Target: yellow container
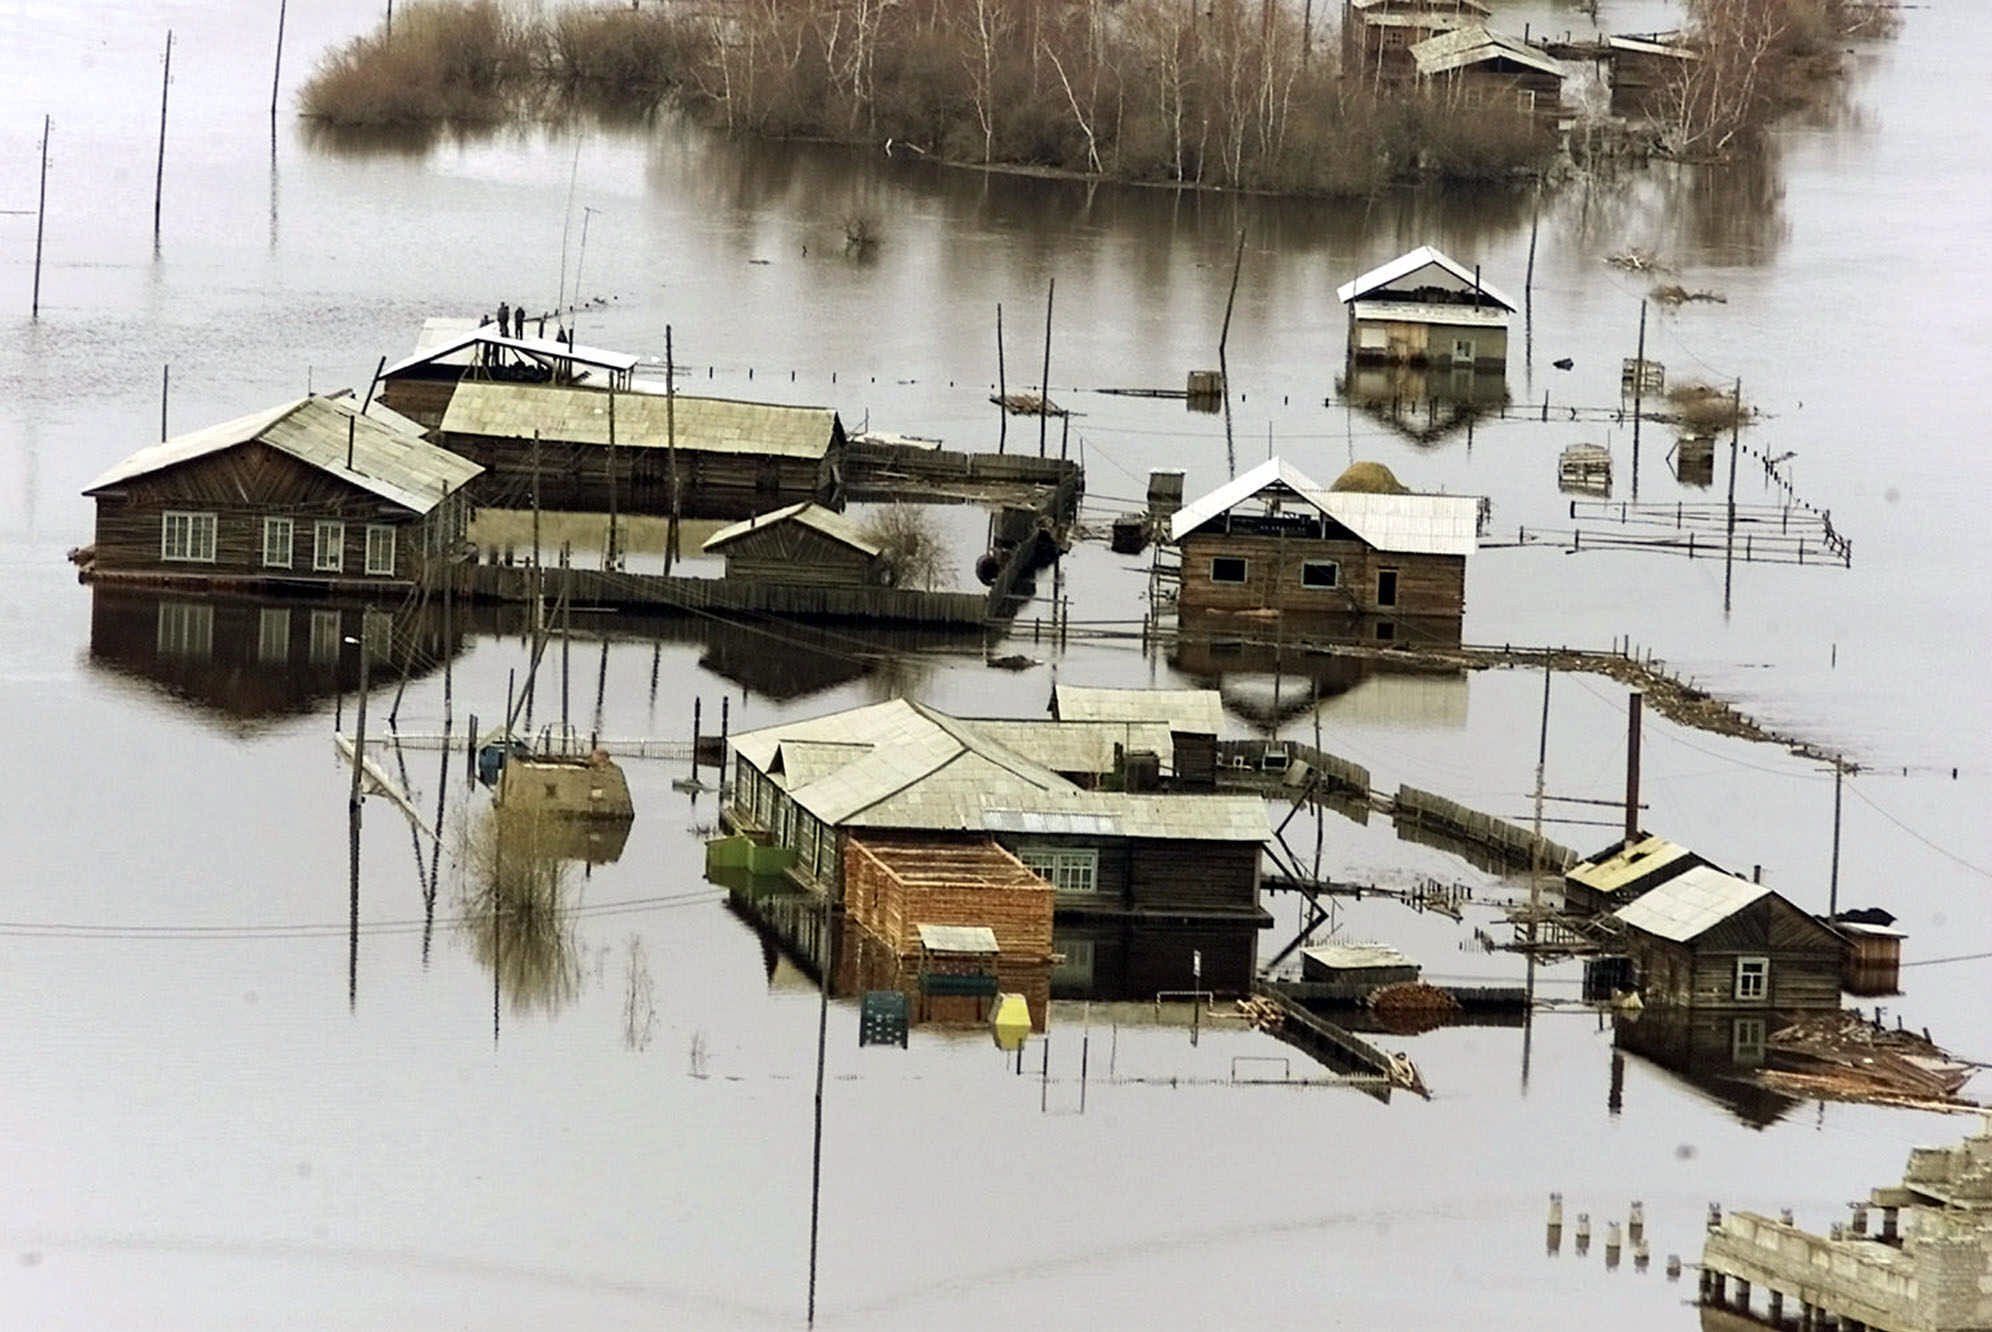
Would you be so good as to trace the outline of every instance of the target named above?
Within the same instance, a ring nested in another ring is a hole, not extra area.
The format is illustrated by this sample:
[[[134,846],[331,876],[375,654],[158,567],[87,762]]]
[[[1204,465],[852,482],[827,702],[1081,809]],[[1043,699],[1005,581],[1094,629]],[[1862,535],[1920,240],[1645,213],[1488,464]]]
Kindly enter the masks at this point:
[[[991,1028],[996,1044],[1007,1053],[1021,1049],[1032,1029],[1031,1017],[1027,1001],[1023,995],[1015,993],[1003,993],[998,995],[991,1017]]]

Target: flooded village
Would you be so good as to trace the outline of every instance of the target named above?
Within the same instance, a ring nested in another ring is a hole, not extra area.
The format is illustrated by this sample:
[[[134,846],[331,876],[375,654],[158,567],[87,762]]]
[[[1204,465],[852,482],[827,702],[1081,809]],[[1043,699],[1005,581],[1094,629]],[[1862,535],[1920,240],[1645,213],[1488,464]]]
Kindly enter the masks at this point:
[[[9,574],[0,686],[25,748],[5,802],[8,1193],[0,1316],[19,1326],[1157,1326],[1992,1329],[1988,691],[1976,383],[1991,346],[1976,301],[1990,179],[1977,14],[1830,0],[1385,0],[1254,5],[970,3],[578,6],[228,2],[13,9],[0,167],[0,559]]]

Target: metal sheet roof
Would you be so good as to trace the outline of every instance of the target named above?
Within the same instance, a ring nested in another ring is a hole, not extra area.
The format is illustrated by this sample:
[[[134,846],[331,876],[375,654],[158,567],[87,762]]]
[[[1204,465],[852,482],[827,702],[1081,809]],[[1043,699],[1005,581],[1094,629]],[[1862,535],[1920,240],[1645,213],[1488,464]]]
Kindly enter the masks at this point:
[[[770,404],[678,395],[674,398],[643,392],[610,393],[595,389],[466,380],[457,386],[441,424],[442,432],[529,440],[536,432],[546,440],[606,445],[609,441],[609,400],[615,398],[616,442],[623,447],[664,449],[671,445],[674,415],[676,448],[699,452],[820,458],[827,453],[836,430],[837,414],[828,408]]]
[[[566,361],[622,372],[631,371],[641,360],[636,355],[583,345],[569,346],[563,341],[540,338],[516,338],[498,334],[493,326],[475,327],[462,332],[448,326],[461,321],[426,321],[415,352],[381,372],[385,378],[431,362],[465,367],[474,363],[473,348],[505,349],[540,360]]]
[[[1303,956],[1325,967],[1336,970],[1354,970],[1388,968],[1417,968],[1418,964],[1394,947],[1378,943],[1352,943],[1315,946],[1303,949]]]
[[[1382,552],[1469,556],[1477,547],[1479,504],[1473,497],[1423,494],[1390,495],[1328,490],[1276,457],[1180,509],[1171,519],[1171,539],[1177,542],[1238,505],[1276,487],[1293,495],[1344,526],[1371,547]]]
[[[1385,299],[1360,299],[1350,304],[1354,317],[1359,320],[1485,328],[1506,328],[1510,313],[1493,307]]]
[[[1166,767],[1172,754],[1171,728],[1167,722],[1139,721],[1088,721],[1017,719],[962,719],[960,724],[1055,772],[1105,774],[1114,770],[1114,748],[1118,744],[1131,751],[1150,750],[1162,756]]]
[[[1060,684],[1054,687],[1054,708],[1059,722],[1157,723],[1173,731],[1201,734],[1217,734],[1222,730],[1223,706],[1219,691],[1206,689],[1136,689]],[[1159,752],[1170,752],[1166,743]]]
[[[1387,287],[1427,266],[1436,266],[1472,290],[1476,286],[1475,272],[1433,247],[1426,244],[1361,275],[1337,289],[1338,300],[1346,304],[1374,290]],[[1477,284],[1479,291],[1512,311],[1518,307],[1501,290],[1481,279]],[[1452,40],[1461,34],[1457,32],[1433,38],[1412,48],[1414,51],[1433,42]]]
[[[1687,848],[1657,836],[1645,835],[1628,848],[1621,844],[1615,851],[1590,858],[1571,868],[1565,876],[1569,880],[1600,893],[1612,893],[1655,871],[1691,855]]]
[[[1665,41],[1655,37],[1644,37],[1613,35],[1606,38],[1608,48],[1617,51],[1664,56],[1687,61],[1697,61],[1702,59],[1701,53],[1675,41]]]
[[[706,539],[701,548],[706,551],[714,551],[752,532],[790,521],[806,526],[842,544],[874,557],[881,553],[881,548],[864,537],[860,525],[852,518],[810,501],[805,501],[754,516],[723,528]]]
[[[1612,914],[1625,925],[1674,942],[1688,943],[1772,892],[1768,886],[1750,882],[1710,866],[1697,866],[1659,885]]]
[[[137,451],[99,476],[82,493],[93,494],[132,479],[252,442],[260,442],[420,515],[431,511],[443,498],[485,469],[370,414],[362,416],[352,399],[311,396],[204,428]]]
[[[1402,8],[1423,12],[1445,13],[1459,11],[1471,11],[1486,15],[1492,13],[1491,6],[1481,0],[1349,0],[1350,7],[1359,12]]]
[[[1517,38],[1491,30],[1483,25],[1471,25],[1437,35],[1409,47],[1421,75],[1434,75],[1497,59],[1505,59],[1560,78],[1566,74],[1563,66],[1552,57]]]
[[[929,952],[978,955],[996,955],[1001,952],[993,929],[983,926],[937,925],[919,923],[915,925],[922,947]]]

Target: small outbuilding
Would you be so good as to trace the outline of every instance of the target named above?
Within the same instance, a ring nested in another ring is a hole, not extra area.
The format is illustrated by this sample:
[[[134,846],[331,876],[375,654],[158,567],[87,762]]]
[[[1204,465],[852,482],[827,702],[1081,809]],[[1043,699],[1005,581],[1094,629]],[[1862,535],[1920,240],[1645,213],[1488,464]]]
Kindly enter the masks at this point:
[[[308,396],[140,449],[96,478],[83,492],[96,500],[96,540],[84,558],[86,577],[190,584],[363,589],[408,586],[460,558],[470,509],[465,489],[484,469],[425,440],[416,427],[391,412],[365,411],[347,397]]]
[[[867,539],[853,518],[807,501],[767,512],[723,528],[703,542],[703,551],[725,557],[725,576],[730,579],[754,579],[791,584],[874,586],[886,584],[890,576],[881,547]]]
[[[1420,81],[1440,88],[1444,95],[1493,111],[1512,111],[1552,122],[1560,113],[1563,85],[1567,72],[1556,58],[1521,39],[1478,24],[1460,27],[1425,39],[1408,48]]]
[[[1471,497],[1393,492],[1363,472],[1370,489],[1324,488],[1281,459],[1271,459],[1177,511],[1169,531],[1182,559],[1179,605],[1182,611],[1349,613],[1374,616],[1377,639],[1396,639],[1400,622],[1434,616],[1456,621],[1463,613],[1466,559],[1477,546],[1479,501]]]
[[[475,326],[470,320],[435,318],[425,321],[415,352],[380,371],[378,398],[429,431],[438,428],[459,382],[471,380],[629,390],[639,358],[632,354],[575,344],[556,338],[500,335],[491,325]]]
[[[1373,987],[1418,981],[1421,969],[1418,963],[1392,946],[1372,943],[1316,945],[1301,950],[1303,981]]]
[[[1646,1004],[1692,1010],[1763,1011],[1787,1013],[1839,1009],[1843,946],[1836,931],[1763,885],[1700,864],[1673,877],[1612,914],[1610,920],[1622,930],[1625,952],[1633,961],[1638,988]]]
[[[1349,311],[1348,357],[1353,361],[1373,361],[1491,369],[1505,366],[1508,323],[1517,305],[1473,270],[1430,246],[1422,246],[1341,286],[1336,294]]]
[[[1686,848],[1663,838],[1643,832],[1634,841],[1619,840],[1572,866],[1565,874],[1564,891],[1566,909],[1576,912],[1608,913],[1630,903],[1653,888],[1708,861]]]
[[[1701,54],[1682,41],[1678,34],[1655,34],[1646,36],[1616,35],[1606,38],[1606,59],[1610,77],[1610,108],[1612,115],[1633,119],[1658,119],[1665,115],[1668,101],[1676,95],[1691,66],[1702,59]]]
[[[1343,23],[1343,70],[1372,82],[1404,79],[1415,71],[1410,48],[1431,37],[1484,22],[1493,12],[1483,0],[1345,0]]]

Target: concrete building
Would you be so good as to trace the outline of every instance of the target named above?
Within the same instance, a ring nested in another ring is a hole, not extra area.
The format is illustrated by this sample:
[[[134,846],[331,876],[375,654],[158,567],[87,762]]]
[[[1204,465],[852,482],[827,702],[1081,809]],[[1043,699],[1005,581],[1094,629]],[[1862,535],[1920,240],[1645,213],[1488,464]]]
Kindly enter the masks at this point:
[[[1430,246],[1421,246],[1342,285],[1336,295],[1349,311],[1348,351],[1351,362],[1381,361],[1494,370],[1505,365],[1509,320],[1518,307],[1510,298],[1483,280],[1477,269],[1470,269]]]

